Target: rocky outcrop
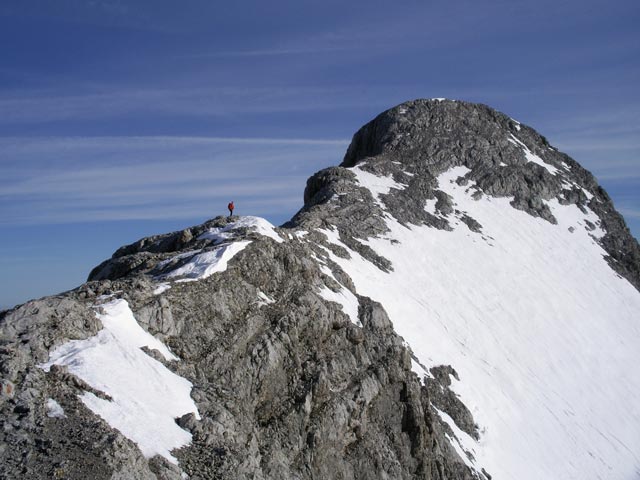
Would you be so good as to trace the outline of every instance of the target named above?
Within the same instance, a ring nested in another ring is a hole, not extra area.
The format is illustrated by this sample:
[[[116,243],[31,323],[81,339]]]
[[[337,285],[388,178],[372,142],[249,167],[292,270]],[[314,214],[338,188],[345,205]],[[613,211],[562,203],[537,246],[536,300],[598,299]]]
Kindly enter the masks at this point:
[[[2,376],[13,381],[17,393],[0,404],[5,422],[2,470],[7,477],[52,478],[100,478],[179,478],[179,469],[160,458],[144,459],[133,443],[89,411],[78,399],[78,394],[92,389],[62,369],[52,368],[48,374],[39,367],[53,348],[70,339],[82,339],[95,334],[101,328],[91,308],[99,296],[111,293],[128,300],[139,323],[167,344],[181,361],[169,366],[194,384],[192,394],[203,420],[189,416],[176,421],[193,434],[192,444],[176,453],[181,469],[192,478],[445,478],[477,478],[443,436],[445,427],[431,408],[430,393],[411,370],[411,354],[394,331],[381,305],[360,297],[359,318],[363,326],[355,326],[336,304],[324,301],[316,291],[325,281],[309,245],[296,239],[280,244],[268,238],[254,238],[254,244],[239,254],[226,272],[194,283],[175,284],[162,295],[153,295],[153,281],[139,269],[138,255],[152,253],[158,263],[177,244],[165,241],[180,234],[143,240],[135,247],[127,247],[114,257],[126,268],[113,274],[113,279],[91,281],[65,296],[33,301],[3,316]],[[46,404],[49,397],[56,400],[66,413],[64,418],[47,417]],[[273,301],[265,305],[260,300],[259,291]],[[219,219],[206,225],[222,226],[226,221]],[[195,246],[188,242],[180,246],[190,250]]]
[[[352,478],[357,479],[488,479],[491,475],[474,467],[472,457],[454,446],[456,434],[439,412],[444,412],[461,431],[476,439],[482,437],[469,410],[450,387],[457,374],[452,366],[443,365],[417,376],[412,352],[394,329],[382,305],[356,292],[349,276],[331,258],[343,258],[350,253],[326,237],[331,231],[341,243],[386,273],[394,269],[390,261],[370,248],[365,240],[386,233],[385,217],[390,215],[403,224],[424,224],[447,231],[454,216],[481,235],[482,224],[457,209],[437,181],[438,175],[457,165],[468,170],[455,181],[472,189],[475,196],[513,196],[512,206],[553,223],[555,219],[545,203],[551,199],[592,209],[599,217],[604,236],[599,240],[610,256],[611,267],[640,288],[640,249],[606,195],[589,173],[531,129],[487,107],[460,102],[416,100],[386,111],[356,133],[341,166],[320,171],[307,181],[302,210],[272,235],[242,225],[241,219],[220,217],[181,231],[149,237],[122,248],[91,272],[87,283],[64,295],[37,300],[0,314],[0,376],[3,382],[0,410],[3,421],[0,446],[0,475],[4,478],[92,478],[179,479],[185,474],[194,479]],[[156,350],[144,349],[151,356],[194,385],[191,394],[201,418],[188,413],[175,421],[192,435],[192,443],[174,452],[178,466],[159,456],[145,458],[133,442],[94,413],[78,397],[86,391],[109,398],[63,367],[41,368],[55,348],[70,341],[90,338],[103,328],[94,310],[106,296],[125,299],[139,324],[169,347],[180,361],[168,363]],[[169,276],[197,259],[240,242],[247,242],[222,271],[200,279]],[[395,184],[377,197],[357,182],[353,169],[392,179]],[[346,306],[326,299],[333,294],[355,299],[356,318],[348,314]],[[434,202],[433,212],[423,208],[427,201]],[[62,410],[52,409],[52,399]]]

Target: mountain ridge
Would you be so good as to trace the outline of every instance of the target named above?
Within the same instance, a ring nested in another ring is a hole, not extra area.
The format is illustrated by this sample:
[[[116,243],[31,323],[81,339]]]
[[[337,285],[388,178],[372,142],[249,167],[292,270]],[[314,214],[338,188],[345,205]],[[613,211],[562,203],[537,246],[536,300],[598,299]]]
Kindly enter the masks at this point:
[[[536,334],[552,344],[554,335],[576,349],[576,357],[589,352],[596,331],[605,345],[639,340],[630,320],[640,301],[640,248],[592,175],[533,130],[486,106],[446,100],[415,100],[386,111],[357,131],[341,165],[322,170],[308,179],[302,209],[279,229],[256,217],[219,217],[186,229],[145,238],[122,247],[90,273],[87,284],[61,296],[43,298],[2,314],[2,377],[16,389],[0,403],[10,428],[4,432],[3,474],[49,478],[57,472],[76,479],[91,469],[96,478],[283,478],[529,478],[579,473],[561,462],[574,458],[589,466],[583,451],[567,450],[567,442],[552,444],[583,428],[571,418],[558,423],[519,395],[520,379],[504,365],[514,361],[532,380],[524,386],[543,407],[585,413],[569,403],[574,392],[595,394],[584,382],[565,390],[566,378],[556,373],[538,374],[561,360],[568,366],[573,361],[536,341]],[[134,319],[181,360],[168,362],[155,347],[142,345],[147,356],[190,382],[197,411],[185,411],[176,423],[191,436],[190,444],[163,456],[161,450],[141,455],[142,442],[111,428],[108,414],[93,415],[86,402],[88,393],[103,398],[92,405],[113,406],[121,390],[97,386],[96,374],[75,368],[84,356],[61,360],[46,372],[42,367],[59,347],[98,336],[114,301],[125,301]],[[528,469],[512,459],[529,450],[529,462],[540,462],[550,451],[528,439],[512,438],[497,425],[514,419],[490,414],[493,403],[533,418],[524,424],[536,435],[545,435],[561,456]],[[619,462],[619,479],[633,467],[633,456],[613,452],[608,440],[590,455],[600,463]],[[568,330],[547,321],[548,314],[570,325],[585,317],[589,331],[576,341]],[[594,395],[593,409],[613,399],[626,406],[636,397],[615,389],[610,396]],[[579,308],[595,292],[605,292],[602,309],[591,315]],[[617,417],[609,417],[619,439],[630,441],[629,432]],[[602,330],[612,318],[606,308],[616,308],[615,335]],[[537,354],[523,356],[514,350],[514,338]],[[566,395],[556,401],[544,398],[549,385]],[[578,310],[566,309],[566,302],[547,283],[575,302]],[[78,434],[76,442],[64,438],[69,422]],[[53,399],[67,416],[61,417],[47,407]],[[509,393],[487,401],[487,393],[497,388]],[[628,385],[640,385],[637,375],[626,371]],[[596,369],[592,375],[604,384],[606,371]],[[572,363],[592,366],[586,357]],[[493,378],[500,371],[505,382]],[[612,267],[620,277],[606,273]]]

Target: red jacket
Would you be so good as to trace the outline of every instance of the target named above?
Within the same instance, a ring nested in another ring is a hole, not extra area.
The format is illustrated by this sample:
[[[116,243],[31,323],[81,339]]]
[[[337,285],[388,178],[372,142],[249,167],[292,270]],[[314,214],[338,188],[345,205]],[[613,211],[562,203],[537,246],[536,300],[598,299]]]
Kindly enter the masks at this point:
[[[231,211],[233,211],[234,207],[234,203],[232,202],[231,201],[228,205],[228,209]]]

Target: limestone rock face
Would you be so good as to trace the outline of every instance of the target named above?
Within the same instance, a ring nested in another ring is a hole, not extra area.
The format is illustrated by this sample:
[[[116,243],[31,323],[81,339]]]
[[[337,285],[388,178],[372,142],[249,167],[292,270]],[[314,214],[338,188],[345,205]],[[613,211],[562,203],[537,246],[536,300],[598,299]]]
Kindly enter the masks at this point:
[[[167,366],[193,383],[192,395],[199,409],[200,421],[188,416],[175,421],[194,436],[191,444],[175,453],[182,471],[195,478],[386,478],[475,478],[444,437],[445,428],[431,410],[428,390],[411,370],[411,354],[393,329],[381,305],[363,297],[359,299],[360,326],[355,326],[336,304],[327,302],[316,291],[325,284],[312,247],[298,240],[279,243],[263,237],[235,257],[226,272],[195,282],[174,284],[161,295],[153,295],[154,285],[147,274],[113,274],[116,279],[92,281],[65,296],[32,301],[3,316],[2,376],[14,382],[17,396],[4,399],[0,405],[5,422],[2,469],[8,478],[88,478],[141,478],[180,478],[180,470],[157,456],[147,461],[132,442],[87,409],[77,397],[92,388],[62,367],[46,372],[37,366],[47,361],[49,351],[71,339],[90,337],[101,328],[92,310],[100,295],[112,294],[127,301],[143,327],[163,341],[180,360]],[[66,418],[49,418],[46,413],[47,398],[53,398],[63,407]],[[210,225],[224,225],[227,220],[219,219]],[[138,265],[133,251],[131,265]]]
[[[364,295],[341,261],[358,256],[383,276],[394,272],[394,263],[368,241],[388,235],[390,218],[409,228],[422,225],[445,232],[454,230],[456,218],[476,235],[484,235],[482,222],[460,210],[437,178],[454,167],[465,167],[455,183],[469,188],[473,199],[509,197],[512,207],[551,224],[559,223],[548,203],[552,200],[596,213],[599,223],[583,227],[602,230],[597,242],[606,250],[610,267],[640,289],[640,248],[592,175],[533,130],[485,106],[453,101],[415,100],[386,111],[356,133],[341,165],[320,171],[307,181],[302,209],[280,229],[254,217],[219,217],[181,231],[146,238],[124,247],[92,271],[86,284],[62,295],[35,300],[0,315],[0,410],[3,423],[0,445],[0,478],[192,479],[491,479],[491,475],[457,439],[463,436],[482,442],[484,432],[451,384],[464,381],[454,365],[424,365],[396,330],[384,305]],[[134,437],[111,426],[109,418],[96,414],[86,401],[87,394],[117,404],[119,400],[63,359],[48,369],[44,367],[58,347],[96,337],[106,327],[98,318],[102,304],[113,299],[125,300],[138,324],[179,358],[169,361],[153,345],[141,347],[152,360],[192,383],[190,395],[198,409],[175,418],[178,427],[192,435],[190,442],[166,455],[145,455]],[[364,188],[363,179],[370,179],[374,187]]]

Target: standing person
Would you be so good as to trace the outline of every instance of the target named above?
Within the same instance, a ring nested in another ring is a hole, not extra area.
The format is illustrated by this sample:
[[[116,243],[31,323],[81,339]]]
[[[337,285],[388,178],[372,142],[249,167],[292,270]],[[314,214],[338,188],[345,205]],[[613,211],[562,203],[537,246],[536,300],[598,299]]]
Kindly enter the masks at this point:
[[[232,200],[228,205],[229,215],[229,220],[233,214],[234,207],[234,203]]]

